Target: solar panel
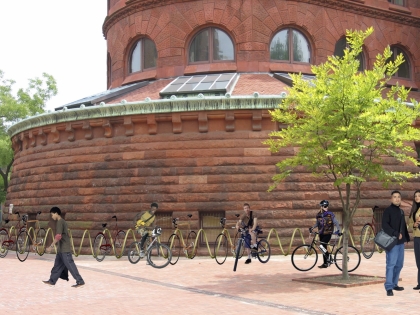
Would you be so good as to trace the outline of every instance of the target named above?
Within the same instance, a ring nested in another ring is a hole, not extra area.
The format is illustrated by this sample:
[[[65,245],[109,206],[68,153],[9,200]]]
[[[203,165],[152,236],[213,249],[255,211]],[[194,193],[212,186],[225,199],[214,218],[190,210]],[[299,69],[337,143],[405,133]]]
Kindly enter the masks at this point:
[[[178,77],[168,85],[162,90],[160,91],[160,95],[194,94],[202,92],[209,93],[224,92],[226,93],[229,88],[234,81],[236,73],[224,73],[222,74],[210,74],[206,75],[186,76]]]

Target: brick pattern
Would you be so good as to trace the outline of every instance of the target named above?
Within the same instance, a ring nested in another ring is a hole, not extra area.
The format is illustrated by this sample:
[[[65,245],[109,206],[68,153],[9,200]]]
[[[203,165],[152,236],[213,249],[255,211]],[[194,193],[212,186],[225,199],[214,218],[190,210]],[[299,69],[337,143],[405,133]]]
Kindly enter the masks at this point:
[[[101,223],[111,223],[111,217],[117,214],[120,227],[125,230],[133,227],[133,219],[138,212],[149,208],[151,202],[159,202],[159,211],[179,213],[194,213],[193,224],[195,230],[199,228],[199,211],[223,210],[229,220],[235,220],[235,214],[241,212],[243,203],[248,201],[258,214],[261,224],[267,232],[271,228],[276,228],[287,243],[296,227],[312,225],[319,201],[323,199],[331,199],[332,209],[337,211],[341,208],[338,194],[329,182],[322,178],[314,178],[304,171],[294,174],[271,193],[266,192],[276,171],[275,162],[294,154],[294,148],[286,148],[273,155],[262,142],[268,137],[270,131],[279,127],[271,121],[267,111],[255,110],[239,110],[228,112],[218,111],[126,116],[108,119],[100,119],[59,124],[19,134],[12,139],[15,143],[20,138],[20,147],[15,145],[16,153],[6,204],[14,203],[14,210],[22,214],[42,211],[41,220],[48,220],[48,210],[55,205],[62,207],[78,247],[84,229],[89,229],[92,236],[102,229]],[[375,205],[387,206],[390,192],[377,182],[369,182],[363,186],[361,210],[354,220],[356,233],[368,219],[371,213],[367,210]],[[410,194],[418,187],[418,179],[404,185],[403,190]],[[402,168],[394,160],[385,160],[386,164],[395,169]],[[83,252],[88,251],[89,244],[85,239]],[[416,171],[408,166],[404,166],[405,170]]]
[[[420,82],[417,73],[420,66],[420,35],[419,28],[398,22],[398,17],[404,23],[404,12],[390,11],[388,1],[364,1],[364,3],[353,3],[361,14],[356,13],[345,6],[325,6],[316,4],[316,1],[271,1],[255,0],[233,1],[178,1],[172,0],[158,3],[151,2],[147,5],[143,3],[143,11],[137,4],[141,1],[130,1],[126,6],[132,10],[120,15],[110,13],[110,18],[117,19],[107,30],[105,34],[112,63],[112,88],[140,79],[136,77],[128,78],[128,59],[129,47],[139,38],[143,36],[149,37],[155,42],[158,54],[156,78],[164,78],[196,72],[219,71],[223,70],[214,65],[202,67],[195,65],[188,65],[187,58],[188,45],[197,32],[206,26],[216,26],[227,32],[234,41],[236,55],[234,65],[227,65],[230,71],[245,72],[292,71],[310,73],[310,67],[306,66],[271,62],[269,58],[269,47],[271,39],[277,31],[284,27],[296,27],[308,38],[312,51],[312,63],[318,64],[324,62],[334,51],[335,44],[345,33],[346,29],[364,29],[368,26],[374,26],[375,32],[366,44],[366,49],[368,64],[372,65],[378,52],[382,52],[387,45],[398,44],[406,49],[416,73],[415,78],[417,86]],[[377,17],[363,15],[363,5],[370,9],[377,6]],[[420,10],[410,3],[411,17],[420,17]],[[384,17],[391,13],[396,14],[394,20]],[[112,8],[120,8],[120,1]],[[211,67],[219,68],[212,71]]]

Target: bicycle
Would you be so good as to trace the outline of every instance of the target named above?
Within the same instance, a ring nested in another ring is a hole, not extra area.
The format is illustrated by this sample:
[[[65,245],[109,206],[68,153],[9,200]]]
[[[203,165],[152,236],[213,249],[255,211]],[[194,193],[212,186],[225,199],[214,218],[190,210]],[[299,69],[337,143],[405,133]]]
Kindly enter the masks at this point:
[[[128,254],[128,259],[130,263],[135,264],[139,262],[142,257],[146,256],[148,262],[152,267],[157,268],[163,268],[167,266],[171,262],[172,254],[170,248],[166,245],[159,242],[158,237],[162,234],[162,229],[159,227],[155,227],[152,232],[152,236],[148,235],[148,241],[151,237],[153,239],[147,246],[145,253],[142,250],[140,246],[140,242],[134,241],[130,246]]]
[[[220,224],[223,229],[221,233],[217,236],[214,246],[214,256],[217,263],[221,265],[225,262],[229,249],[230,244],[230,249],[233,257],[235,257],[236,249],[235,251],[236,246],[234,245],[238,244],[238,240],[240,237],[240,233],[238,230],[235,236],[233,243],[229,231],[225,228],[226,222],[226,218],[220,218]],[[244,250],[244,246],[242,248],[239,259],[242,257]],[[239,217],[239,214],[236,214],[236,217]],[[236,227],[231,227],[234,228]]]
[[[375,245],[374,240],[376,233],[376,229],[375,210],[380,208],[378,206],[374,206],[372,209],[372,220],[370,223],[366,223],[363,227],[361,231],[360,242],[361,250],[362,254],[366,259],[370,259],[372,257],[375,250]]]
[[[192,216],[191,214],[186,215],[189,218],[188,223],[188,229],[189,231],[187,235],[187,240],[185,243],[182,236],[182,232],[178,229],[178,222],[179,218],[175,218],[171,221],[175,229],[173,233],[170,236],[167,243],[172,252],[172,257],[171,262],[170,260],[171,265],[175,265],[179,259],[181,250],[183,251],[187,258],[192,259],[196,256],[197,251],[196,244],[197,235],[196,232],[190,229],[190,220]],[[182,243],[182,248],[180,238],[177,234],[181,235]]]
[[[24,215],[22,220],[25,224],[25,227],[21,228],[21,229],[18,235],[18,240],[16,248],[16,253],[18,258],[22,263],[26,260],[29,254],[31,243],[35,253],[41,256],[44,254],[44,246],[46,231],[45,229],[40,227],[39,219],[32,220],[28,220],[28,216]],[[32,223],[36,226],[34,228],[27,226]],[[37,211],[36,218],[41,214],[41,211]],[[29,233],[32,231],[34,233]]]
[[[125,238],[126,232],[118,228],[117,220],[117,216],[113,215],[111,219],[115,219],[115,225],[113,230],[114,234],[114,241],[112,238],[112,233],[109,234],[111,238],[109,242],[107,238],[103,232],[99,232],[95,237],[93,247],[94,255],[95,259],[99,262],[103,261],[106,255],[110,253],[111,249],[114,248],[115,255],[119,257],[122,253],[123,242]],[[105,230],[107,223],[103,223],[102,226]],[[114,246],[112,246],[112,241],[113,243]]]
[[[293,265],[297,270],[302,271],[308,271],[312,269],[316,264],[318,260],[318,254],[315,248],[318,247],[322,253],[329,253],[327,262],[328,266],[332,265],[334,263],[339,270],[342,271],[343,254],[344,250],[343,246],[339,247],[335,252],[334,257],[332,257],[338,238],[334,238],[334,244],[320,242],[319,240],[316,240],[316,235],[320,234],[317,232],[312,232],[314,236],[311,244],[306,244],[298,246],[293,252],[291,256],[291,260]],[[355,247],[348,245],[348,252],[347,256],[348,272],[351,272],[357,269],[360,264],[361,259],[359,251]],[[332,246],[330,253],[328,250],[328,246]],[[337,235],[341,236],[342,232]]]
[[[12,225],[8,232],[6,228],[4,228],[0,229],[0,241],[1,245],[0,250],[0,258],[5,258],[8,253],[9,250],[13,249],[13,248],[18,242],[18,236],[22,229],[25,229],[24,223],[27,218],[28,217],[24,216],[21,218],[19,212],[15,212],[15,213],[18,217],[18,219],[15,226]],[[12,239],[13,229],[15,232],[15,236],[16,242]],[[11,221],[7,218],[5,221],[6,225],[7,224]],[[20,243],[23,240],[19,240]],[[22,226],[21,224],[22,221]]]
[[[258,235],[264,233],[258,226],[255,231],[257,236],[257,244],[256,248],[251,248],[251,256],[258,259],[261,263],[266,263],[270,260],[271,252],[270,246],[266,239],[263,238],[258,241]],[[249,249],[250,246],[250,241],[247,237],[248,233],[248,229],[241,228],[239,229],[241,236],[238,240],[236,251],[234,267],[233,271],[236,271],[237,267],[238,260],[240,259],[240,254],[242,249],[246,244]]]

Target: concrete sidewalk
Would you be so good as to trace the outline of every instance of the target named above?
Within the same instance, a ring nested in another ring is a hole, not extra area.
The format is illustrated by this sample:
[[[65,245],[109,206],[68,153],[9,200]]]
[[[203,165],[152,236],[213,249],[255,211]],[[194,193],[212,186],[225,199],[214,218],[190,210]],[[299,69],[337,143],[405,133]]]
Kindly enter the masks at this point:
[[[406,288],[403,292],[394,292],[394,297],[388,297],[382,284],[346,288],[342,288],[291,281],[297,278],[311,277],[324,274],[339,274],[340,272],[335,266],[325,269],[315,268],[308,272],[300,272],[294,269],[290,261],[290,256],[273,256],[267,264],[261,264],[257,259],[248,265],[244,265],[245,258],[240,259],[237,272],[233,272],[233,258],[229,257],[223,266],[218,265],[215,260],[208,257],[197,257],[191,260],[182,257],[174,267],[170,265],[163,269],[156,269],[147,265],[144,259],[135,265],[129,263],[126,257],[118,260],[113,257],[107,257],[100,263],[90,256],[76,257],[75,261],[86,284],[83,288],[70,288],[75,282],[70,275],[70,282],[59,280],[54,288],[41,283],[48,279],[55,255],[45,255],[40,257],[31,252],[28,259],[22,264],[16,257],[15,252],[11,251],[6,258],[0,259],[1,284],[2,292],[0,302],[1,313],[18,314],[38,313],[49,314],[140,314],[144,313],[183,314],[298,314],[413,314],[419,307],[420,293],[412,289],[417,283],[417,271],[413,250],[405,250],[405,266],[402,271],[399,285]],[[377,276],[385,276],[385,254],[375,253],[371,259],[367,260],[362,257],[361,266],[353,273]]]

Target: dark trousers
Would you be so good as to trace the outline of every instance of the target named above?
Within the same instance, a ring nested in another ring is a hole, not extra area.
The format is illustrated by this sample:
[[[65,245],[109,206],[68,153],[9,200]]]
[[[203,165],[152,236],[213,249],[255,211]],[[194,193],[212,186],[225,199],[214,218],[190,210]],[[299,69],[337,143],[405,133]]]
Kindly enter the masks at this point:
[[[75,264],[71,252],[66,252],[68,253],[57,253],[53,268],[52,268],[50,277],[49,282],[55,285],[55,284],[60,277],[63,271],[67,268],[70,273],[76,281],[77,284],[84,284],[84,281],[82,277],[81,277]]]
[[[324,248],[326,248],[328,250],[327,244],[331,239],[332,235],[330,234],[320,234],[319,237],[320,241]],[[324,254],[323,255],[323,260],[324,264],[327,264],[329,253],[328,252]]]
[[[417,280],[417,285],[420,285],[420,237],[414,237],[414,251],[415,255],[416,263],[418,269]]]

